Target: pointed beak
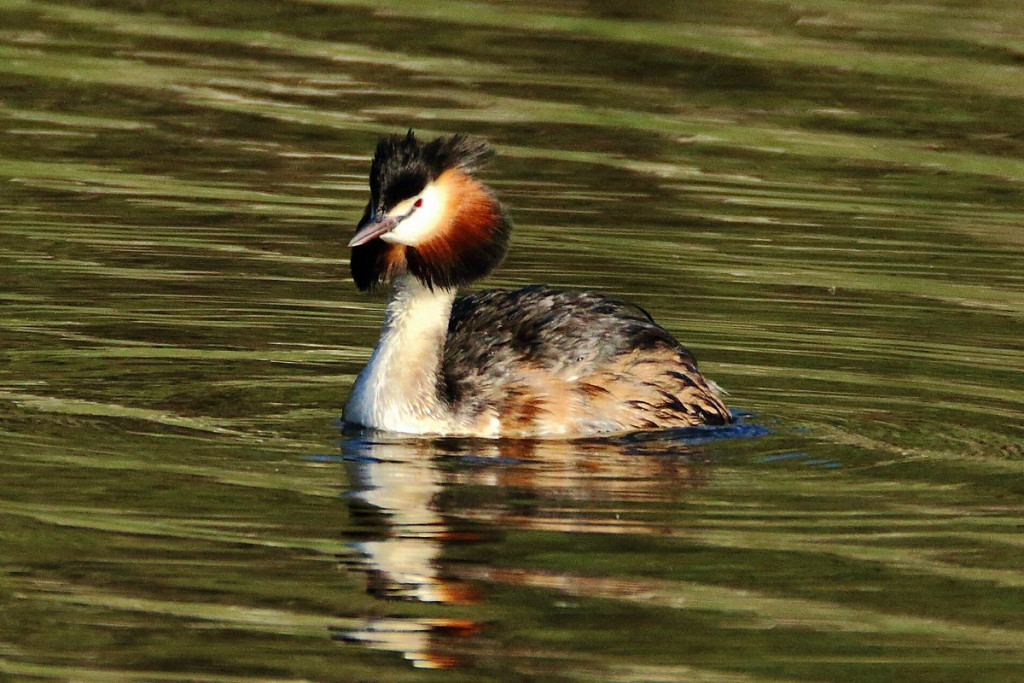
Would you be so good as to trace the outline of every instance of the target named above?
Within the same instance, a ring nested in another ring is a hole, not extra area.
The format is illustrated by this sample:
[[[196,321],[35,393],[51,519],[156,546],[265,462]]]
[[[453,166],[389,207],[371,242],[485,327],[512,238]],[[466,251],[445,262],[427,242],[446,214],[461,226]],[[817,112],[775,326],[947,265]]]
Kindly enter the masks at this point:
[[[370,221],[360,227],[355,235],[348,244],[349,247],[356,247],[367,243],[393,230],[397,224],[398,220],[395,217],[386,215]]]

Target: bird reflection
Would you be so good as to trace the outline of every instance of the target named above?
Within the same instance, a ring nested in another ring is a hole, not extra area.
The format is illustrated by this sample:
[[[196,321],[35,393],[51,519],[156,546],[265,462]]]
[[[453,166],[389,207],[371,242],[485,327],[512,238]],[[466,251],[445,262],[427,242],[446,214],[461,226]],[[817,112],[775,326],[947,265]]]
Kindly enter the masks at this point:
[[[569,442],[531,441],[490,441],[470,439],[411,439],[368,433],[347,440],[341,445],[352,488],[350,498],[352,547],[357,552],[345,561],[345,567],[365,573],[368,594],[382,600],[469,605],[486,599],[479,578],[491,583],[496,574],[486,571],[487,560],[457,561],[447,558],[458,545],[479,544],[471,551],[459,551],[462,557],[486,556],[488,544],[496,546],[505,531],[520,530],[602,533],[668,533],[670,528],[636,514],[636,501],[676,501],[688,489],[707,485],[707,472],[701,457],[684,442],[649,437]],[[367,617],[361,627],[338,633],[338,637],[377,649],[399,652],[418,668],[445,668],[459,665],[454,652],[466,652],[465,638],[479,632],[484,624],[470,619],[397,617]]]
[[[352,543],[363,559],[359,563],[368,575],[368,592],[376,597],[430,602],[463,603],[475,601],[475,592],[467,587],[443,578],[439,562],[444,544],[456,540],[439,502],[444,488],[440,470],[432,458],[417,457],[422,451],[405,444],[364,443],[359,446],[359,457],[350,461],[350,475],[357,488],[351,495],[354,517],[362,517],[372,530],[368,538]],[[460,540],[475,540],[463,534]]]

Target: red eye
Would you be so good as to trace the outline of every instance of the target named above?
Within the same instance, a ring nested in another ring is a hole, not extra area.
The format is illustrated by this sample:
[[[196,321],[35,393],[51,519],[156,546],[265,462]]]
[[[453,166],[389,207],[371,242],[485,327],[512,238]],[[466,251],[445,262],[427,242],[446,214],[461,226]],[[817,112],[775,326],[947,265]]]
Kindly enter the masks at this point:
[[[421,207],[423,203],[423,199],[422,198],[418,198],[414,203],[413,208],[417,208]]]

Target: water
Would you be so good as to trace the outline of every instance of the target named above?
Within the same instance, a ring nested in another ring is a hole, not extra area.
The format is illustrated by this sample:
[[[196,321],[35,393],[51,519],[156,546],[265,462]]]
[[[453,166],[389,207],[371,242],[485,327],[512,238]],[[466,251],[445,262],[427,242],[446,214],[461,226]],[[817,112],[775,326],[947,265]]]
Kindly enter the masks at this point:
[[[1015,2],[921,3],[541,2],[37,2],[2,0],[0,10],[0,674],[13,680],[644,680],[1012,680],[1024,677],[1024,231],[1024,18]],[[383,300],[354,292],[344,247],[366,200],[365,174],[376,136],[413,126],[423,135],[461,130],[490,138],[500,154],[486,175],[517,223],[512,253],[488,286],[542,282],[599,289],[636,300],[689,345],[744,417],[740,427],[577,443],[435,442],[342,433],[336,419],[379,330]]]

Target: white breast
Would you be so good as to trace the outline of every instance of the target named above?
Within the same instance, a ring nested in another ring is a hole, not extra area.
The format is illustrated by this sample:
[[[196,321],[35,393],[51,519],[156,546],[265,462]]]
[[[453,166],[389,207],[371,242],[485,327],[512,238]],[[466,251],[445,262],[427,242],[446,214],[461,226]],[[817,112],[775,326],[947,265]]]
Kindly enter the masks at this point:
[[[443,290],[430,291],[408,276],[398,284],[390,302],[380,339],[369,361],[358,377],[344,412],[344,421],[378,429],[413,434],[433,433],[443,434],[455,431],[451,411],[439,397],[437,384],[440,365],[454,293]]]

